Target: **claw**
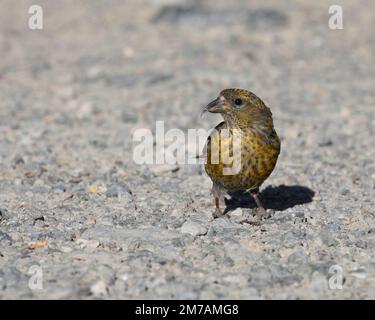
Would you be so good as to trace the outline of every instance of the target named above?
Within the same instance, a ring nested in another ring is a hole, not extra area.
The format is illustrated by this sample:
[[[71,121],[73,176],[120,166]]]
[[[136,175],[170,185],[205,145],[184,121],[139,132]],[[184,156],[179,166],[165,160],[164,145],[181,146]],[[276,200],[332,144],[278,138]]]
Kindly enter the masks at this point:
[[[213,213],[213,215],[212,215],[214,219],[219,218],[224,216],[224,214],[220,209],[216,209]]]
[[[267,213],[266,209],[265,209],[262,207],[256,209],[256,216],[259,221],[263,220],[262,219],[262,218],[266,218],[265,219],[269,217],[270,215],[270,213]]]

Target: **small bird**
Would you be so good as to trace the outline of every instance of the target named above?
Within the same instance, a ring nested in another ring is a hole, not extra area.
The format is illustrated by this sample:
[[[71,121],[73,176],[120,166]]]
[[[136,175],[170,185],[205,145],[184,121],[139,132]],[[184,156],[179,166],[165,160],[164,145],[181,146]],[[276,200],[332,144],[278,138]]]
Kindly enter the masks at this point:
[[[220,113],[225,120],[217,125],[208,138],[205,147],[205,170],[213,182],[212,193],[214,197],[216,209],[213,215],[214,219],[223,215],[220,206],[223,191],[249,191],[257,206],[257,222],[267,215],[259,197],[259,188],[272,172],[276,164],[280,150],[280,140],[274,128],[272,114],[270,110],[259,97],[247,90],[233,88],[221,91],[218,97],[204,108],[203,112]],[[238,164],[236,170],[225,170],[231,167],[235,167],[234,164]]]

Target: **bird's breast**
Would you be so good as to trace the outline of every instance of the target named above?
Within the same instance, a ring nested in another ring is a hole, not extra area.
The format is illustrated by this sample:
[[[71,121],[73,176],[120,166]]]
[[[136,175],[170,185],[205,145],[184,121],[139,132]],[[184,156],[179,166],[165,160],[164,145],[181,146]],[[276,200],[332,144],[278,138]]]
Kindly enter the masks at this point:
[[[225,188],[231,190],[236,190],[256,188],[269,176],[275,167],[280,149],[280,144],[278,138],[272,140],[272,137],[266,137],[259,133],[248,130],[228,130],[230,133],[221,134],[218,130],[211,135],[207,145],[207,154],[205,168],[207,173],[213,181],[219,183]]]

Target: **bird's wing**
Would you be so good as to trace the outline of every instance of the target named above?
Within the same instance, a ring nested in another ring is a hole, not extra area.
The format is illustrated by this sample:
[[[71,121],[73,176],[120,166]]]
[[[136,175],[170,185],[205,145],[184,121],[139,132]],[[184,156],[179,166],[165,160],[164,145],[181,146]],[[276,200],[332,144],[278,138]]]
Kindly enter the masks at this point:
[[[211,130],[210,134],[207,139],[206,143],[201,153],[201,155],[198,155],[197,158],[205,159],[207,156],[207,150],[208,146],[210,143],[211,137],[214,131],[218,131],[218,132],[222,129],[226,128],[227,126],[226,122],[224,121],[220,122],[215,128]]]

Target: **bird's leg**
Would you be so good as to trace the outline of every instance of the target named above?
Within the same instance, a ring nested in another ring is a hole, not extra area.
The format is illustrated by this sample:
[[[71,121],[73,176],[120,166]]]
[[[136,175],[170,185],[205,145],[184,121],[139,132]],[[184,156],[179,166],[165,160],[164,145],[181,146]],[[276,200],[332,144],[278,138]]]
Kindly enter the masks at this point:
[[[261,221],[263,217],[267,217],[267,212],[263,206],[260,200],[259,194],[259,190],[258,189],[254,190],[251,190],[250,193],[256,203],[257,206],[256,211],[256,219],[247,217],[239,223],[248,223],[254,225],[260,225]]]
[[[221,192],[220,188],[215,184],[213,184],[212,191],[213,197],[214,195],[215,205],[216,208],[213,214],[213,219],[221,217],[224,215],[220,208]]]
[[[256,203],[257,207],[257,211],[256,215],[258,220],[261,221],[263,217],[267,217],[267,212],[266,210],[263,206],[260,200],[259,193],[259,189],[254,190],[250,191],[250,193]]]

